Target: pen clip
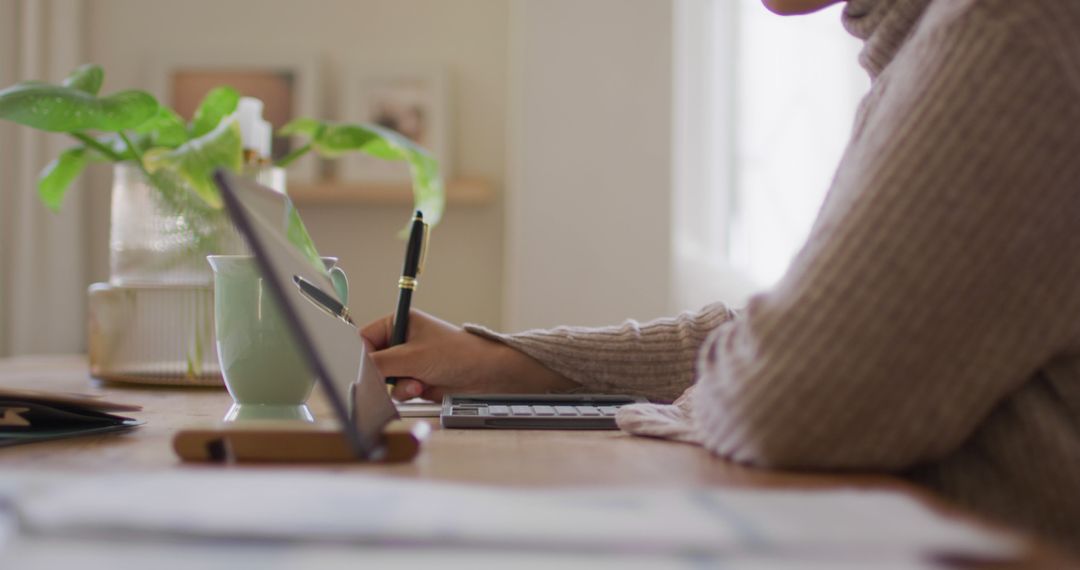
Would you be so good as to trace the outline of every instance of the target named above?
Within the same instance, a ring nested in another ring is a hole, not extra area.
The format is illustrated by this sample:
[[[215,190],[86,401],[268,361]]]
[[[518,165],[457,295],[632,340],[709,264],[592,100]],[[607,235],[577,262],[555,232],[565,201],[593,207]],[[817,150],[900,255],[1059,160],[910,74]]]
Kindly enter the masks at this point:
[[[423,241],[421,245],[421,253],[417,268],[417,276],[419,276],[423,273],[426,263],[430,240],[430,224],[423,222],[424,229],[423,232]]]

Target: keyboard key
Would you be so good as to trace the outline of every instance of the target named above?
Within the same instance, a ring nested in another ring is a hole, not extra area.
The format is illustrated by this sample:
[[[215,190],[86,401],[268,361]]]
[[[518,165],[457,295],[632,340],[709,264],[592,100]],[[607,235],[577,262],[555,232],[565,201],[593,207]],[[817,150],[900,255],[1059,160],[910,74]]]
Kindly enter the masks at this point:
[[[602,415],[607,416],[615,416],[619,408],[616,406],[601,406],[598,408]]]
[[[597,416],[601,415],[600,410],[593,406],[577,406],[576,408],[579,413],[583,416]]]
[[[551,416],[555,415],[556,411],[554,407],[546,405],[535,405],[533,407],[534,413],[538,416]]]
[[[572,406],[555,406],[556,413],[560,416],[577,416],[578,414],[577,410]]]
[[[516,405],[510,407],[512,414],[516,416],[523,415],[533,415],[533,411],[531,406],[521,405]]]
[[[500,405],[493,405],[488,407],[488,414],[494,416],[506,416],[510,414],[510,410],[508,406]]]

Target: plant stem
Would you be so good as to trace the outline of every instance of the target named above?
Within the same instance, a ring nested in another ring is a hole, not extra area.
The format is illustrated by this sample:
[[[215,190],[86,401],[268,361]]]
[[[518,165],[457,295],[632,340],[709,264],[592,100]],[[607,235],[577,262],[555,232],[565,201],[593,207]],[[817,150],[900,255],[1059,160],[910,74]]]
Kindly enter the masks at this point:
[[[88,147],[92,148],[104,156],[114,161],[119,162],[123,160],[123,157],[121,156],[112,149],[101,143],[92,137],[81,132],[73,132],[68,134],[83,143]]]
[[[142,154],[126,135],[123,131],[119,131],[118,134],[134,157],[140,169],[146,177],[148,181],[152,179],[143,162]]]
[[[275,162],[274,165],[280,167],[284,167],[290,164],[308,152],[312,149],[312,145],[310,142],[306,144],[288,154]]]

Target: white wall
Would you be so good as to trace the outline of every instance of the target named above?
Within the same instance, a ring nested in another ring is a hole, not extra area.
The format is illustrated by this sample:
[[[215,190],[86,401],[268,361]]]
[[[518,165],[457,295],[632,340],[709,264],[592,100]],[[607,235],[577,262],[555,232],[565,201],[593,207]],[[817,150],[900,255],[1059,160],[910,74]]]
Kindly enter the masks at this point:
[[[67,209],[59,215],[49,212],[38,201],[36,187],[38,171],[72,142],[67,137],[42,133],[8,123],[0,127],[0,151],[4,156],[0,163],[0,355],[54,351],[73,352],[82,349],[85,328],[85,286],[82,282],[86,264],[82,249],[85,237],[82,195],[73,196]],[[0,86],[24,79],[60,80],[83,58],[82,3],[78,0],[6,0],[0,4]]]
[[[331,117],[340,106],[341,71],[352,62],[435,64],[446,66],[450,80],[453,150],[456,173],[485,178],[501,193],[504,180],[508,4],[501,0],[232,0],[149,1],[145,0],[91,0],[87,2],[89,59],[104,65],[107,72],[105,91],[152,85],[154,62],[164,54],[199,52],[245,53],[256,52],[312,54],[324,63],[320,94],[325,116]],[[416,297],[417,306],[453,321],[472,321],[497,326],[501,323],[502,265],[502,199],[484,207],[450,207],[442,224],[434,230],[428,268]],[[340,256],[353,284],[354,311],[362,321],[391,312],[405,244],[395,237],[410,215],[409,207],[346,206],[342,207],[305,207],[301,212],[322,253]],[[92,278],[107,279],[108,172],[99,169],[95,177],[92,213]]]
[[[8,17],[0,18],[0,85],[8,85],[17,80],[17,52],[18,39],[16,29],[18,18],[14,16],[16,8],[16,0],[0,0],[0,13]],[[12,206],[11,196],[17,189],[6,188],[6,181],[10,180],[15,167],[15,152],[0,152],[0,268],[8,267],[12,247],[10,213]],[[8,306],[10,302],[8,280],[5,275],[0,274],[0,324],[5,325],[0,327],[0,356],[8,353]],[[15,149],[17,126],[7,123],[0,123],[0,149]]]
[[[627,317],[650,318],[669,312],[671,251],[671,180],[672,2],[650,0],[515,0],[511,15],[512,61],[510,118],[512,152],[506,210],[505,297],[504,320],[508,330],[564,324],[602,325],[617,322]]]

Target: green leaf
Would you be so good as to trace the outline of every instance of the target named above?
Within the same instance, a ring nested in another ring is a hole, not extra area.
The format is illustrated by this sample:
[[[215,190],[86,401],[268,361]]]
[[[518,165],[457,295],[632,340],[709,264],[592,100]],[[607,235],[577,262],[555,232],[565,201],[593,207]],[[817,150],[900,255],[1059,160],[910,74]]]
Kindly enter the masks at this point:
[[[313,263],[320,271],[325,272],[325,266],[322,262],[319,254],[316,249],[313,241],[306,229],[295,206],[289,200],[286,216],[286,228],[288,240],[302,252],[307,259]]]
[[[79,146],[70,148],[64,151],[44,168],[39,176],[38,187],[39,197],[47,207],[54,211],[59,211],[63,199],[68,189],[72,183],[84,169],[88,162],[86,147]]]
[[[364,124],[363,128],[374,135],[373,139],[366,144],[361,150],[369,155],[386,160],[412,160],[414,154],[426,154],[425,150],[418,146],[406,137],[397,132],[375,124]]]
[[[197,138],[215,129],[224,118],[235,112],[239,102],[240,96],[238,91],[231,87],[223,86],[212,89],[204,98],[197,109],[192,120],[190,131],[191,138]]]
[[[439,175],[439,168],[438,161],[425,151],[419,149],[411,154],[408,159],[413,182],[414,202],[414,208],[423,212],[425,221],[433,226],[439,222],[445,209],[445,192],[442,179]]]
[[[390,160],[401,160],[407,155],[397,147],[387,144],[382,134],[366,125],[327,125],[313,142],[315,150],[325,157],[335,158],[348,152],[359,151]]]
[[[291,121],[278,130],[278,134],[282,136],[303,135],[309,138],[315,138],[318,134],[320,130],[324,128],[324,123],[311,118],[301,117]]]
[[[138,90],[122,91],[106,97],[98,98],[84,91],[71,87],[49,85],[35,82],[19,83],[0,92],[0,118],[42,130],[54,132],[69,132],[91,130],[115,132],[136,127],[157,113],[158,103],[150,94]]]
[[[389,160],[402,160],[407,158],[410,150],[417,147],[409,140],[394,131],[372,124],[343,124],[319,123],[311,119],[305,120],[317,123],[317,127],[305,124],[302,130],[295,131],[311,137],[314,149],[322,155],[329,158],[335,158],[349,152],[360,151],[370,155]],[[288,134],[283,127],[279,134]],[[299,119],[289,124],[291,125],[305,119]]]
[[[91,95],[97,95],[102,85],[104,77],[104,72],[101,66],[94,64],[85,64],[80,66],[76,69],[64,79],[61,85],[65,87],[73,88]]]
[[[145,136],[148,140],[148,145],[175,148],[188,141],[187,130],[182,118],[171,109],[165,106],[159,106],[157,113],[152,117],[134,129],[137,134]]]
[[[175,149],[156,148],[149,151],[143,157],[146,168],[152,175],[164,170],[176,176],[186,184],[209,206],[216,209],[222,207],[221,199],[217,189],[212,180],[212,172],[219,167],[225,167],[238,172],[242,166],[242,141],[239,126],[235,120],[223,122],[216,128],[201,137],[193,139]]]
[[[312,148],[324,157],[335,158],[349,152],[360,152],[386,160],[404,160],[408,162],[412,178],[415,208],[422,211],[427,222],[434,225],[441,219],[445,206],[445,194],[438,163],[427,151],[396,131],[372,124],[338,124],[321,122],[310,118],[298,118],[279,130],[280,135],[296,134],[309,137]],[[278,163],[286,163],[298,157],[297,153],[293,153]]]
[[[312,141],[314,149],[320,154],[329,158],[336,158],[348,152],[362,150],[377,140],[378,135],[372,131],[360,125],[326,125]]]
[[[384,160],[404,160],[408,162],[413,185],[414,209],[422,211],[426,222],[434,226],[440,221],[445,207],[445,194],[437,160],[424,149],[396,131],[372,124],[358,125],[329,125],[314,143],[315,150],[325,156],[333,157],[349,150],[356,150]]]

